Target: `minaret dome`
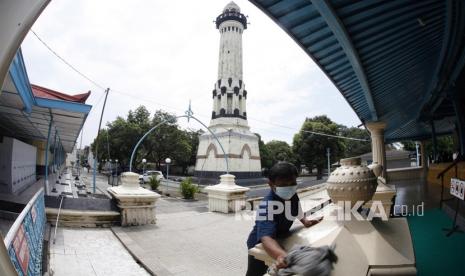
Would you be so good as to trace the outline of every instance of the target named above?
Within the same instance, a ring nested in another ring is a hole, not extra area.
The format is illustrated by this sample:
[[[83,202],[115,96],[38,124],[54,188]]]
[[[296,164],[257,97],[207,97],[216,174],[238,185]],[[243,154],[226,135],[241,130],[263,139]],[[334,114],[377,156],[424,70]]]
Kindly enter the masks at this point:
[[[227,4],[223,10],[223,12],[229,11],[232,12],[240,12],[240,7],[233,1],[232,1],[228,4]]]

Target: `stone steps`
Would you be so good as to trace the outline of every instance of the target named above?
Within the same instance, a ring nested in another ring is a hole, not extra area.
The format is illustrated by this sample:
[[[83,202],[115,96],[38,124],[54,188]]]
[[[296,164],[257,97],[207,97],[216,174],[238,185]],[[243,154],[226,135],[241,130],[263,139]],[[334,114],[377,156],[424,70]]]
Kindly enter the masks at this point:
[[[120,225],[120,213],[116,211],[88,211],[68,209],[61,209],[58,224],[58,226],[63,227],[109,227],[117,225]],[[51,223],[51,225],[55,226],[58,213],[58,208],[46,208],[47,221]]]

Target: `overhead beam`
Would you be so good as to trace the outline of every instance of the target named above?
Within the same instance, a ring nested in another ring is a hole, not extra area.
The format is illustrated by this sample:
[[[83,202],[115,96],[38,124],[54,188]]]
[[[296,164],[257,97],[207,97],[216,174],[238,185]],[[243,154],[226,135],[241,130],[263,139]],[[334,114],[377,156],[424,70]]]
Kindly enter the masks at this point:
[[[83,128],[85,123],[87,119],[88,114],[85,114],[85,116],[79,129],[78,136],[77,135],[76,139],[73,144],[73,148],[74,148],[77,142],[77,138],[79,137],[79,132],[82,137],[83,134]],[[81,139],[81,146],[82,144],[82,138]]]
[[[59,109],[72,112],[83,113],[87,114],[91,110],[91,106],[90,105],[72,102],[57,100],[48,99],[42,98],[35,98],[37,105],[37,106],[46,108]]]
[[[444,81],[441,78],[443,70],[440,69],[447,67],[446,61],[447,53],[449,48],[450,42],[453,37],[451,37],[452,31],[452,0],[447,0],[445,4],[445,20],[441,50],[437,60],[436,67],[434,68],[434,72],[430,81],[428,88],[423,98],[419,107],[418,112],[410,119],[420,119],[421,114],[426,105],[430,103],[431,99],[435,96],[436,93],[440,93],[444,94],[444,91],[438,91],[438,86]],[[433,108],[429,108],[428,113],[433,114],[435,110],[434,106]],[[444,98],[440,98],[435,101],[440,103]]]
[[[32,110],[32,107],[35,103],[33,94],[30,85],[25,65],[22,54],[21,49],[19,49],[12,62],[10,68],[9,73],[13,83],[19,95],[22,100],[24,107],[24,112],[30,114]]]
[[[43,10],[51,0],[16,0],[14,1],[0,1],[0,37],[2,38],[0,42],[0,87],[4,81],[9,68],[10,64],[14,57],[24,38],[29,30]]]
[[[370,111],[372,121],[378,121],[378,116],[373,99],[372,94],[364,68],[358,53],[354,46],[344,25],[330,4],[328,0],[311,0],[312,4],[319,13],[333,33],[341,46],[353,69],[362,87],[367,104]]]
[[[430,83],[429,88],[423,100],[422,106],[428,102],[434,91],[440,79],[441,68],[443,68],[445,63],[446,55],[451,37],[452,23],[452,0],[447,0],[445,7],[445,21],[443,33],[443,37],[441,51],[436,64],[435,70],[432,76]]]

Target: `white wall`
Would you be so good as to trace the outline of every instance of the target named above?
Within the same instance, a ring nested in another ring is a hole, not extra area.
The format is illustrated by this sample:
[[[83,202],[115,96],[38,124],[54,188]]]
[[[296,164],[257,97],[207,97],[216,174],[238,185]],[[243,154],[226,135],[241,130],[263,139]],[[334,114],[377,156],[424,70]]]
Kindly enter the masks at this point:
[[[17,194],[36,182],[36,165],[37,149],[33,146],[9,137],[3,137],[3,141],[0,144],[0,191],[8,193]]]

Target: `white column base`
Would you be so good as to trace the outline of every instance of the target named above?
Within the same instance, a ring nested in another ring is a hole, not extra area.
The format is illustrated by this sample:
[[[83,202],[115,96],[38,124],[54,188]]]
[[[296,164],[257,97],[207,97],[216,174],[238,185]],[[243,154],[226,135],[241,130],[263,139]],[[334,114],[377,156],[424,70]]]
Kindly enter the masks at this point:
[[[227,213],[232,212],[236,212],[244,209],[246,203],[245,201],[246,197],[245,193],[250,190],[248,188],[236,185],[234,180],[236,176],[229,174],[225,174],[220,176],[220,183],[216,185],[205,188],[205,190],[208,194],[208,205],[209,211],[216,212]]]
[[[108,192],[117,200],[117,205],[120,209],[121,215],[121,226],[130,226],[152,224],[156,224],[155,204],[160,195],[157,193],[150,191],[139,186],[138,174],[130,172],[124,172],[121,176],[122,185],[114,187],[108,188]]]
[[[391,188],[382,182],[382,180],[378,179],[378,185],[375,193],[371,201],[365,203],[363,207],[367,208],[371,208],[373,204],[373,202],[377,202],[377,204],[381,204],[377,207],[382,207],[384,210],[384,215],[385,213],[388,217],[393,204],[393,198],[396,194],[396,190]],[[380,210],[378,210],[374,208],[373,211],[375,215],[382,215]]]

